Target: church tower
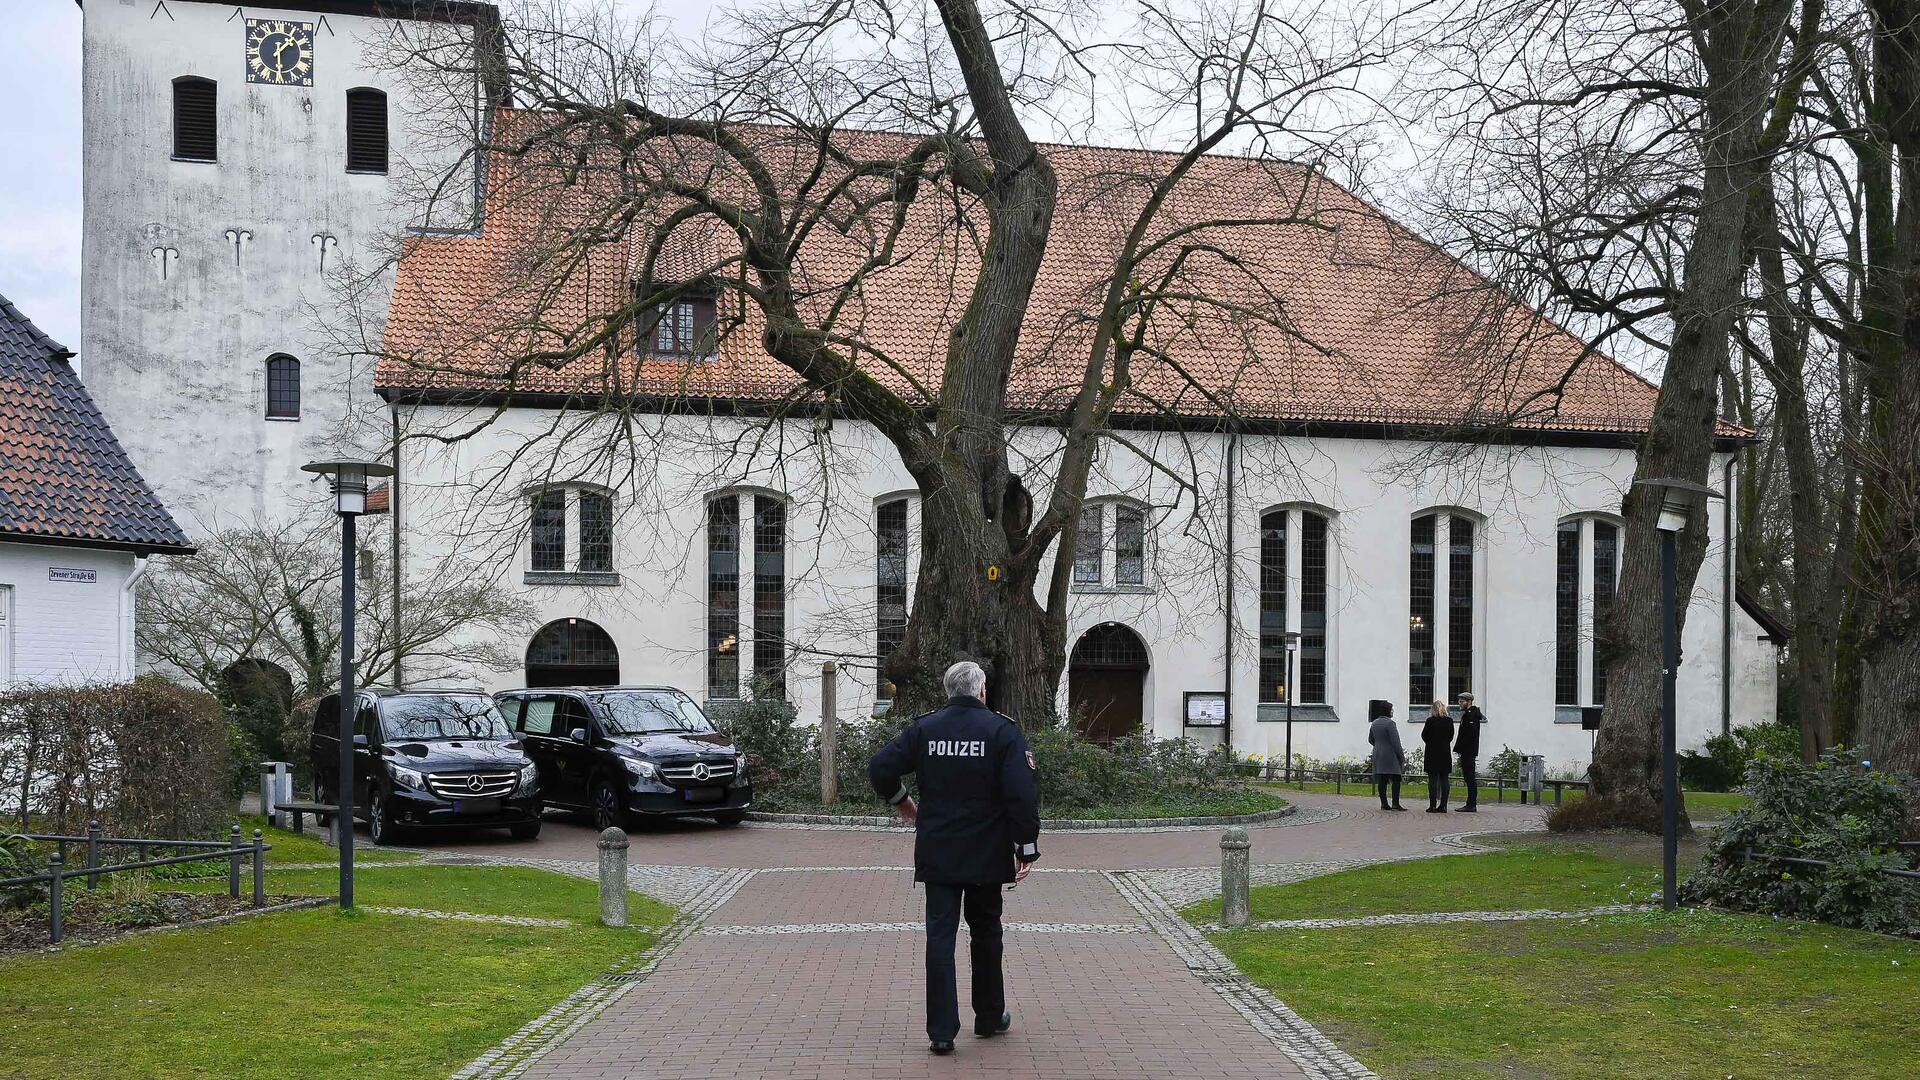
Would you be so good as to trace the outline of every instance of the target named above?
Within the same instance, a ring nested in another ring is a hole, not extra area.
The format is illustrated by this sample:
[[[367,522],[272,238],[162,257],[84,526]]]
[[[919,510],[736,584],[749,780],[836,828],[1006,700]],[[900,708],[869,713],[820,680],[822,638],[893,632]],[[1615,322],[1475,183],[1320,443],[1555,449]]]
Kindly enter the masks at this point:
[[[413,43],[465,45],[494,40],[499,18],[493,5],[445,0],[291,0],[288,6],[190,0],[89,0],[83,13],[83,261],[81,359],[83,379],[144,476],[191,533],[221,526],[283,522],[315,497],[299,465],[318,458],[379,452],[388,434],[385,406],[372,394],[372,371],[391,278],[350,294],[344,283],[389,263],[398,237],[409,228],[470,228],[478,174],[462,161],[457,133],[478,131],[487,110],[479,82],[454,106],[440,77],[429,101],[395,61]],[[418,191],[429,176],[457,195],[426,210]]]

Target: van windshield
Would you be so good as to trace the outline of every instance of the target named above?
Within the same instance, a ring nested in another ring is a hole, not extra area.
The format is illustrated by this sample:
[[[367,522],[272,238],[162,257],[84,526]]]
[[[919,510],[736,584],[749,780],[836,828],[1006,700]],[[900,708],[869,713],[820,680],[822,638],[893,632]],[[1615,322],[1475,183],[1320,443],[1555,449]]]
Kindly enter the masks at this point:
[[[513,737],[506,721],[490,697],[476,695],[428,695],[387,698],[382,704],[381,718],[384,735],[388,741],[425,741],[460,738],[465,739],[508,740]]]
[[[712,733],[715,729],[692,699],[676,691],[655,690],[651,691],[626,691],[598,694],[594,696],[603,709],[603,724],[610,734],[627,735],[674,733]]]

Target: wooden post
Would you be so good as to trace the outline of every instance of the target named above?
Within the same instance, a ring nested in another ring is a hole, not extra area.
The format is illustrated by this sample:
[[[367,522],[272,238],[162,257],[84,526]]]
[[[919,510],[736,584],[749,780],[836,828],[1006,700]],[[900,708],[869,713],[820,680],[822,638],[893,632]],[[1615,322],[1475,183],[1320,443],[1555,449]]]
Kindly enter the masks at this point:
[[[821,713],[819,734],[820,764],[820,791],[822,803],[831,808],[837,801],[837,665],[829,660],[821,666]]]
[[[252,836],[252,906],[256,908],[262,907],[265,903],[264,852],[265,848],[261,829],[254,829]]]

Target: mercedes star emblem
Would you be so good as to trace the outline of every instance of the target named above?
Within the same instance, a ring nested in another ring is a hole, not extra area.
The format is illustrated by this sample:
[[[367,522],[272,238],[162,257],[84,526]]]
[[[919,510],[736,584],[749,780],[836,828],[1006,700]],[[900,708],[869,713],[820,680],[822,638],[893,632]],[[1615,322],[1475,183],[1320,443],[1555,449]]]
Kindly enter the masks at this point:
[[[710,769],[706,763],[696,763],[692,769],[692,775],[694,779],[704,781],[710,777]]]
[[[471,790],[478,792],[484,788],[484,782],[482,777],[476,774],[469,777],[468,786]]]

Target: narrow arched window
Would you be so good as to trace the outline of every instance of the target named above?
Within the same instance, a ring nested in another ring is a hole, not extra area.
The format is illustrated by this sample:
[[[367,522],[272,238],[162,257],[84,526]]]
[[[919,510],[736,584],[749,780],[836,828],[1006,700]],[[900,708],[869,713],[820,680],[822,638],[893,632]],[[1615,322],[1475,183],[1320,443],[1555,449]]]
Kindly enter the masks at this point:
[[[1613,605],[1621,563],[1621,530],[1616,522],[1594,515],[1582,515],[1563,519],[1556,531],[1556,593],[1555,704],[1560,706],[1605,705],[1607,693],[1605,664],[1595,651],[1595,641]]]
[[[1409,561],[1409,643],[1408,696],[1412,716],[1418,716],[1442,691],[1450,699],[1474,690],[1479,591],[1476,563],[1477,519],[1460,512],[1434,511],[1412,519]]]
[[[217,84],[212,80],[195,76],[182,76],[173,80],[173,157],[178,160],[212,162],[217,160]]]
[[[276,354],[266,360],[267,388],[267,417],[275,419],[299,419],[301,400],[300,365],[298,360],[285,354]]]
[[[885,665],[903,643],[908,622],[909,599],[908,572],[910,527],[908,498],[898,498],[881,503],[877,509],[876,586],[876,661],[881,673],[878,697],[882,700],[892,700],[894,687],[885,677]]]
[[[581,491],[578,501],[580,548],[579,570],[584,573],[607,573],[612,571],[612,500],[607,494],[590,491]]]
[[[389,167],[389,147],[387,97],[384,92],[369,87],[348,90],[346,97],[346,167],[349,172],[386,174]]]
[[[1311,509],[1282,507],[1265,513],[1260,520],[1260,674],[1259,701],[1264,704],[1324,704],[1328,702],[1329,558],[1329,518]],[[1297,633],[1297,654],[1290,658],[1285,647],[1288,631]],[[1294,684],[1289,699],[1289,680]]]

